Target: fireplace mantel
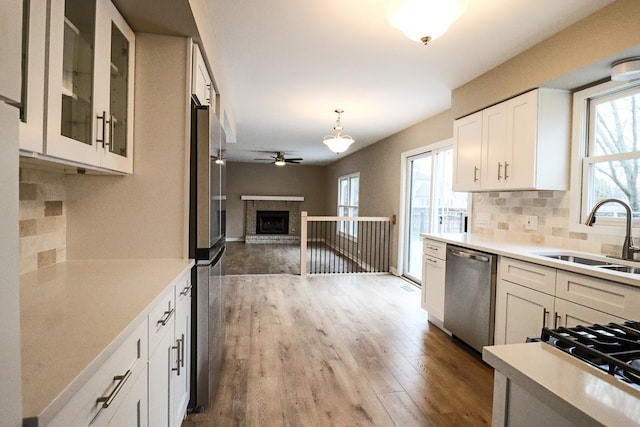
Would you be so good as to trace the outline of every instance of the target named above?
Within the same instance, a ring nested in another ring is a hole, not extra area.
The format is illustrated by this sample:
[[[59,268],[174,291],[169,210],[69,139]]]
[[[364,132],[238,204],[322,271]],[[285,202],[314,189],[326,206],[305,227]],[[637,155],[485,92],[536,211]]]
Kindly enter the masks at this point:
[[[268,196],[246,195],[241,195],[241,200],[258,201],[289,201],[304,202],[304,196]]]

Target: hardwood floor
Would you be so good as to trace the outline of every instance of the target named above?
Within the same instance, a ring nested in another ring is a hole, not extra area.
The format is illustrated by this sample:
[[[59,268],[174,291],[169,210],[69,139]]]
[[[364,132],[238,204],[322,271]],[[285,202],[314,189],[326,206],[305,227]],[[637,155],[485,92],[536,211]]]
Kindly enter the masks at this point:
[[[425,312],[419,308],[419,290],[401,279],[390,275],[328,275],[304,277],[292,275],[264,275],[260,276],[225,276],[224,286],[227,347],[224,367],[216,399],[204,414],[191,414],[182,427],[229,426],[459,426],[491,425],[493,373],[491,369],[437,328],[428,324]]]
[[[300,244],[264,244],[260,243],[250,244],[246,244],[243,242],[226,242],[225,268],[225,275],[262,274],[300,274]]]

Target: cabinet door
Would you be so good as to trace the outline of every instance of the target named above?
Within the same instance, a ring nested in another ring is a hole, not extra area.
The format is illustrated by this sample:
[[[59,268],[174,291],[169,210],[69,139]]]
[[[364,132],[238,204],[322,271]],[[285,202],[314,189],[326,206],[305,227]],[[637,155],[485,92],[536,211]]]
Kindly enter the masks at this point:
[[[27,37],[28,56],[25,66],[25,90],[23,104],[22,119],[19,125],[19,133],[20,149],[38,153],[42,153],[44,149],[43,138],[44,121],[45,79],[46,17],[46,9],[40,2],[29,2],[28,7],[29,18],[28,27],[23,29],[23,37]],[[9,14],[5,14],[10,20],[14,20]]]
[[[112,3],[108,0],[97,0],[97,13],[96,34],[102,36],[96,38],[95,114],[97,121],[96,139],[101,157],[99,166],[127,173],[133,172],[133,110],[135,37],[133,32]]]
[[[91,424],[92,427],[100,427],[104,425],[116,427],[144,427],[148,426],[147,391],[147,373],[145,369],[138,377],[131,389],[124,398],[122,403],[114,413],[108,423],[104,424],[105,418],[98,418],[97,422]]]
[[[453,191],[476,191],[480,189],[481,181],[481,172],[480,168],[482,157],[481,147],[482,133],[482,112],[478,112],[454,121],[454,168]]]
[[[508,189],[524,189],[536,187],[536,182],[537,158],[536,154],[538,114],[538,91],[534,90],[512,99],[506,102],[506,112],[507,116],[506,127],[507,142],[505,146],[504,163],[504,171],[505,184]]]
[[[194,45],[193,75],[192,82],[192,93],[195,94],[199,102],[203,105],[209,105],[215,112],[215,106],[213,100],[213,84],[200,49],[197,45]]]
[[[178,358],[177,364],[173,373],[175,376],[174,411],[175,417],[175,426],[180,426],[182,421],[186,415],[187,408],[189,400],[190,382],[190,358],[191,353],[190,349],[191,345],[190,339],[191,333],[191,287],[189,281],[185,279],[185,283],[183,287],[177,286],[176,291],[176,313],[175,336]]]
[[[177,353],[177,349],[174,345],[174,321],[164,334],[161,339],[156,350],[149,360],[148,369],[149,426],[158,427],[173,427],[173,378],[172,369],[176,367]]]
[[[422,294],[422,307],[429,313],[429,317],[434,317],[440,321],[444,321],[444,298],[446,261],[428,255],[424,255]]]
[[[50,0],[48,84],[47,126],[46,152],[50,155],[91,165],[98,165],[100,155],[95,139],[94,92],[95,48],[96,0]]]
[[[624,321],[625,319],[587,307],[567,301],[562,299],[556,298],[555,303],[555,314],[554,327],[574,327],[580,325],[590,325],[590,324],[615,322],[619,323]]]
[[[506,157],[507,133],[507,111],[505,103],[501,103],[482,111],[482,156],[483,160],[482,169],[482,189],[487,190],[502,189],[505,185],[505,165],[510,161]]]
[[[552,327],[552,315],[554,307],[554,297],[550,295],[503,280],[499,280],[497,284],[496,300],[495,335],[495,345],[518,343],[524,343],[528,337],[540,336],[543,326]]]

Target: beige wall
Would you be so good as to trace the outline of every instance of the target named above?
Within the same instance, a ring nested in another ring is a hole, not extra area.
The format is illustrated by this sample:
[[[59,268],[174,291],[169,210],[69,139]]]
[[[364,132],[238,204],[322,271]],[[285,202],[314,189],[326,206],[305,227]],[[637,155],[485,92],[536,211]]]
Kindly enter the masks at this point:
[[[538,44],[475,79],[452,91],[452,103],[453,117],[458,118],[533,88],[547,85],[547,83],[563,77],[561,86],[565,89],[574,89],[580,86],[609,76],[611,60],[606,59],[624,51],[638,49],[640,42],[640,32],[637,27],[640,20],[640,0],[619,0]]]
[[[191,45],[188,38],[138,34],[136,42],[136,57],[134,174],[129,176],[104,176],[70,175],[66,177],[67,197],[67,259],[104,258],[182,258],[188,256],[188,149],[190,142],[190,60]]]
[[[327,191],[325,176],[325,168],[317,166],[289,165],[278,167],[272,164],[240,163],[228,162],[227,167],[227,239],[234,240],[244,238],[245,202],[239,199],[243,195],[304,196],[305,200],[301,205],[301,210],[306,211],[311,215],[324,215],[328,213],[325,204],[325,195]]]

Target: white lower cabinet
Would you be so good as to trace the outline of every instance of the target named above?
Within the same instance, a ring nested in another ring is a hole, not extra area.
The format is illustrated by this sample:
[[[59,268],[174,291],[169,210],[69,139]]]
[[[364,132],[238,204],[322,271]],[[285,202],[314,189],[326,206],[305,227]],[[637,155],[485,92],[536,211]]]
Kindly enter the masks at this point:
[[[496,297],[495,344],[508,344],[525,342],[527,337],[539,336],[544,326],[551,327],[553,321],[549,319],[554,316],[554,296],[500,279],[497,285]]]
[[[190,269],[181,275],[161,294],[145,316],[105,362],[99,367],[91,378],[46,427],[88,426],[99,427],[109,426],[120,427],[179,427],[186,415],[190,389],[190,368],[191,300]]]
[[[182,285],[179,283],[176,287],[176,312],[175,335],[175,341],[178,348],[178,365],[175,374],[174,413],[174,425],[179,427],[186,414],[189,401],[190,382],[191,334],[191,289],[190,280],[185,278]]]
[[[540,336],[543,327],[556,328],[599,323],[620,322],[634,317],[631,310],[637,310],[640,295],[640,291],[622,284],[555,269],[508,258],[500,257],[496,297],[495,332],[495,345],[525,342],[527,338]]]
[[[104,363],[96,371],[82,388],[56,416],[47,426],[52,427],[64,427],[85,425],[100,426],[108,425],[112,418],[119,413],[119,408],[130,406],[135,398],[132,393],[137,379],[146,374],[147,344],[147,323],[145,318],[131,333]]]
[[[149,427],[179,427],[186,414],[189,399],[190,347],[191,299],[191,291],[189,271],[176,280],[174,288],[167,292],[149,316],[150,344],[148,371],[148,389]]]
[[[121,405],[115,412],[112,419],[105,425],[115,427],[145,427],[149,425],[148,422],[147,378],[148,380],[146,369],[138,377]],[[104,424],[92,424],[92,426],[100,426]]]
[[[445,281],[446,259],[446,244],[438,241],[426,239],[423,242],[423,262],[421,296],[421,306],[428,312],[429,320],[437,326],[442,328],[444,319],[444,299]]]

